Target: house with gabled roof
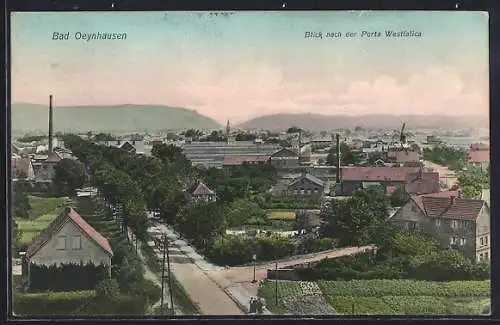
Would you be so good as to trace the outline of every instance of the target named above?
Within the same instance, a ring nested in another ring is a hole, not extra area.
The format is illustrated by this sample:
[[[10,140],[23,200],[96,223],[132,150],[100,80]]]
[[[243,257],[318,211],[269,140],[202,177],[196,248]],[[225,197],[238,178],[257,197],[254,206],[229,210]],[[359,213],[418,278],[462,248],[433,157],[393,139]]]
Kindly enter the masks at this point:
[[[113,252],[108,240],[91,226],[71,207],[67,207],[63,212],[35,237],[29,245],[25,254],[23,264],[23,276],[28,279],[30,274],[30,265],[32,264],[48,266],[66,264],[84,264],[91,263],[95,265],[107,265],[111,271],[111,260],[113,256]]]
[[[304,197],[319,197],[323,196],[325,188],[325,182],[309,173],[304,173],[298,177],[288,184],[286,192],[287,196],[295,197],[299,198]]]
[[[202,180],[197,180],[184,190],[186,196],[189,201],[197,201],[216,202],[216,192],[208,187]]]
[[[407,203],[398,210],[391,218],[392,222],[409,231],[420,231],[430,235],[438,241],[443,249],[458,249],[474,260],[481,261],[490,261],[490,212],[488,204],[484,200],[460,198],[460,191],[447,191],[435,193],[411,196]]]
[[[299,157],[300,159],[300,153],[293,149],[287,148],[281,148],[275,152],[270,155],[270,164],[274,167],[279,170],[288,169],[296,169],[300,167]]]

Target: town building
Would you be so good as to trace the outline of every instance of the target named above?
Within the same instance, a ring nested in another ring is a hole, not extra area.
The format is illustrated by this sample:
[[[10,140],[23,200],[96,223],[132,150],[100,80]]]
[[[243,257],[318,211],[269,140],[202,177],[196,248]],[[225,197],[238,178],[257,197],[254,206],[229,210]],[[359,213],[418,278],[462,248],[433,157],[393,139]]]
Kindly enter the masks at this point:
[[[288,184],[286,192],[288,197],[295,197],[299,198],[308,197],[316,197],[318,198],[323,196],[325,187],[325,182],[322,180],[308,173],[304,173],[289,184]]]
[[[460,198],[460,191],[450,191],[431,194],[412,196],[407,203],[396,212],[391,219],[395,224],[409,231],[417,231],[425,233],[435,238],[443,249],[458,249],[474,260],[481,261],[489,261],[491,255],[490,250],[490,212],[488,204],[483,200]]]
[[[30,159],[21,157],[21,156],[16,154],[12,154],[11,159],[11,175],[13,179],[21,177],[19,176],[23,176],[25,177],[29,180],[35,179],[35,175],[32,163]]]
[[[203,181],[199,180],[193,182],[189,187],[185,189],[184,194],[185,192],[186,198],[190,201],[195,201],[216,202],[216,192],[208,187]]]
[[[270,155],[270,164],[274,167],[279,170],[283,170],[296,169],[300,167],[299,159],[300,155],[297,151],[287,148],[282,148]]]
[[[121,139],[119,140],[105,141],[101,141],[97,142],[98,145],[102,145],[110,147],[119,148],[128,152],[131,154],[145,154],[150,155],[150,147],[146,145],[144,140],[131,140]]]
[[[470,146],[467,157],[468,164],[474,167],[480,168],[481,170],[485,170],[488,168],[490,161],[490,152],[489,145],[484,143],[475,143]]]
[[[269,164],[270,156],[266,155],[235,155],[233,156],[228,156],[224,157],[222,164],[223,167],[237,166],[246,165],[262,165]]]
[[[111,266],[111,261],[113,254],[112,249],[107,239],[86,222],[73,208],[67,207],[64,211],[33,239],[29,246],[23,259],[23,277],[28,280],[30,275],[30,265],[32,264],[49,266],[53,265],[68,264],[84,264],[91,263],[95,265],[102,265]]]

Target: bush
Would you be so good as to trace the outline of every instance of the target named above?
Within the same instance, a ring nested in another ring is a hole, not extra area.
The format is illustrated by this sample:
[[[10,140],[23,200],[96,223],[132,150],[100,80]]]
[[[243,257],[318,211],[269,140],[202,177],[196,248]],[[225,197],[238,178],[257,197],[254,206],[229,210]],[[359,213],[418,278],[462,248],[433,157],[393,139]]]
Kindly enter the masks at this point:
[[[207,249],[206,256],[218,265],[239,265],[251,262],[254,253],[259,261],[268,261],[286,257],[294,254],[296,250],[296,241],[291,238],[277,236],[273,236],[256,238],[249,238],[239,236],[227,235],[216,238]]]
[[[26,294],[14,293],[13,298],[13,310],[15,314],[26,316],[49,315],[75,315],[78,310],[97,297],[96,291],[73,291],[71,292],[55,292],[33,293]]]
[[[94,289],[98,283],[104,279],[108,273],[108,268],[102,264],[97,266],[91,263],[85,265],[82,263],[78,264],[72,263],[73,264],[51,265],[52,266],[37,265],[32,263],[30,266],[30,291],[39,291],[48,290],[59,291],[82,290]]]

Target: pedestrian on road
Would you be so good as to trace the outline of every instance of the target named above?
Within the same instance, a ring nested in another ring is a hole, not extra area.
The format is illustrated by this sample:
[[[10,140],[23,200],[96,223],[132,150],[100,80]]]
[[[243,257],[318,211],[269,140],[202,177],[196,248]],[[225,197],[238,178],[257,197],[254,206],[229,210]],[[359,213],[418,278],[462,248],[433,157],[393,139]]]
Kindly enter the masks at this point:
[[[259,298],[258,297],[256,302],[257,308],[257,310],[258,314],[262,314],[263,312],[263,303],[261,299]]]
[[[252,314],[256,312],[255,300],[252,296],[250,299],[250,301],[249,306],[250,304],[249,312]]]

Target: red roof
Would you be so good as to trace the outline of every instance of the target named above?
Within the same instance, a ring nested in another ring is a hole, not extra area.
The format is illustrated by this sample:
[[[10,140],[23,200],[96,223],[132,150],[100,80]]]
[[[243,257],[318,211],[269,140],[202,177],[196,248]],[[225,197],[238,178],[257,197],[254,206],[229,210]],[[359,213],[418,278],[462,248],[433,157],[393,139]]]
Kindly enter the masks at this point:
[[[452,219],[472,220],[476,220],[481,210],[485,203],[483,200],[471,199],[465,199],[449,197],[428,197],[424,196],[422,199],[424,210],[427,216],[432,217],[436,217]]]
[[[406,192],[410,194],[422,194],[440,192],[439,173],[435,172],[418,172],[411,172],[406,175]]]
[[[111,255],[113,254],[111,247],[107,239],[98,232],[83,219],[73,208],[69,207],[69,212],[66,213],[84,232],[102,248]]]
[[[412,197],[413,201],[419,206],[422,211],[425,211],[425,208],[423,204],[423,198],[426,197],[434,197],[445,198],[449,198],[453,197],[460,198],[460,193],[457,189],[456,191],[443,191],[434,193],[430,193],[421,195],[415,196]]]
[[[475,144],[471,144],[471,150],[475,151],[476,150],[489,150],[489,144],[485,143],[473,143]]]
[[[62,213],[54,220],[33,239],[27,250],[27,257],[29,258],[33,256],[55,235],[59,232],[69,219],[77,226],[92,240],[110,255],[112,256],[113,252],[107,239],[98,232],[92,227],[71,207],[67,207],[63,213]]]
[[[486,163],[490,161],[490,154],[489,150],[473,150],[468,152],[468,162],[471,163]]]
[[[269,160],[270,156],[264,155],[240,155],[236,156],[225,156],[223,161],[223,165],[225,166],[234,165],[241,165],[245,163],[251,163],[253,162],[257,163],[261,162],[265,162]]]
[[[409,167],[343,167],[341,170],[342,180],[347,181],[405,181],[408,173],[417,172],[419,171],[419,168]]]

